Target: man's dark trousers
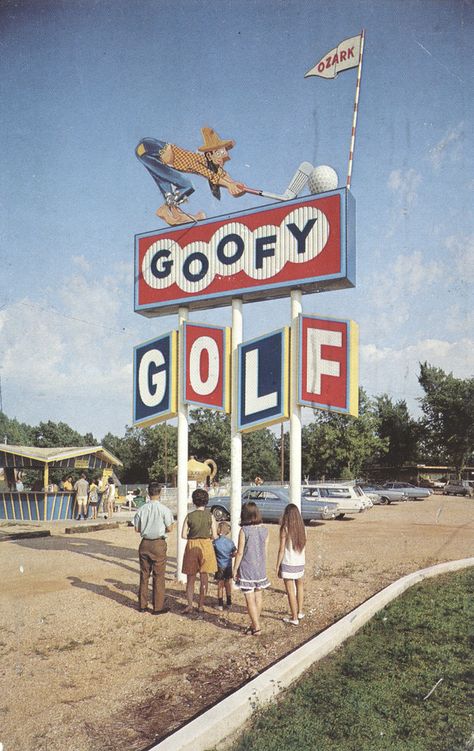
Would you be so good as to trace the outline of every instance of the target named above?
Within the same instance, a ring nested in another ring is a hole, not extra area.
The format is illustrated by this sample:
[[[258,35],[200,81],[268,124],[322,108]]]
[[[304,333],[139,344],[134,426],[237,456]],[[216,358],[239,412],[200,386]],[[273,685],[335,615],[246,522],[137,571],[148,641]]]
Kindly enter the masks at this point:
[[[165,578],[166,562],[167,544],[165,539],[158,539],[152,540],[143,538],[139,547],[140,576],[139,597],[139,607],[145,609],[148,602],[148,588],[150,573],[152,576],[153,600],[153,608],[156,612],[162,610],[164,606],[165,588]]]

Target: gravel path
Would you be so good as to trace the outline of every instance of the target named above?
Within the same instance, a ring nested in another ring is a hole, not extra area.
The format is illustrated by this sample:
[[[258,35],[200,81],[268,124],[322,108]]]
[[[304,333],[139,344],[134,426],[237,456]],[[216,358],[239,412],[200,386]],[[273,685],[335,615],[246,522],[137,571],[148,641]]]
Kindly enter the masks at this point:
[[[232,612],[224,614],[217,612],[214,585],[204,614],[185,616],[179,613],[185,602],[183,587],[176,582],[175,538],[168,545],[167,590],[171,613],[157,617],[136,610],[138,577],[137,534],[127,525],[85,534],[66,535],[62,524],[45,525],[52,537],[6,540],[1,537],[22,527],[0,524],[0,740],[5,751],[129,751],[144,748],[311,636],[319,632],[374,593],[402,575],[435,563],[472,556],[474,533],[474,500],[434,495],[424,501],[377,507],[355,517],[308,527],[306,590],[306,617],[298,628],[286,626],[281,619],[288,609],[282,583],[274,574],[279,526],[270,524],[269,572],[273,587],[264,594],[264,634],[259,638],[242,636],[242,628],[247,622],[243,596],[236,592]]]

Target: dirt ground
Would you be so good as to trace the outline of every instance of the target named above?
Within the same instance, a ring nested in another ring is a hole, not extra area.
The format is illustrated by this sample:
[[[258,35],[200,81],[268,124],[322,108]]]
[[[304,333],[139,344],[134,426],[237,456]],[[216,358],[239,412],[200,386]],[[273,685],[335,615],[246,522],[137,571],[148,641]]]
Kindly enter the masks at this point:
[[[65,535],[64,524],[50,524],[51,537],[0,541],[0,742],[7,751],[131,751],[145,748],[250,678],[302,642],[323,629],[395,579],[435,563],[473,555],[474,500],[435,495],[426,500],[375,507],[361,515],[308,527],[305,620],[296,628],[281,622],[288,606],[282,583],[274,574],[279,526],[270,524],[269,574],[273,585],[264,595],[264,633],[260,638],[242,635],[247,619],[243,596],[236,592],[230,614],[217,611],[214,585],[204,614],[180,614],[185,602],[183,587],[176,582],[175,535],[168,544],[167,591],[171,613],[157,617],[137,611],[138,565],[136,532],[127,525],[86,534]],[[3,524],[0,533],[14,532],[21,528]]]

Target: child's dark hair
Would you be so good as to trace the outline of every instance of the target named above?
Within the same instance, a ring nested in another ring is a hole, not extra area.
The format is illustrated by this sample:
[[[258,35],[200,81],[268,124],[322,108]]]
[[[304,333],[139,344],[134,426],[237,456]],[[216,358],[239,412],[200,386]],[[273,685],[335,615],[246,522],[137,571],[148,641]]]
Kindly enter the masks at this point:
[[[250,501],[243,504],[241,508],[241,517],[240,524],[241,526],[248,525],[257,525],[262,523],[262,518],[261,513],[256,503]]]
[[[218,534],[221,534],[226,535],[230,533],[231,529],[231,528],[230,524],[226,521],[220,521],[217,527]]]
[[[306,533],[303,520],[300,512],[298,508],[295,504],[290,503],[286,507],[282,516],[280,528],[285,530],[291,542],[293,549],[297,552],[301,552],[304,550],[306,543]]]
[[[205,489],[199,488],[194,490],[192,494],[192,500],[193,504],[197,507],[203,507],[207,505],[209,500],[209,494]]]

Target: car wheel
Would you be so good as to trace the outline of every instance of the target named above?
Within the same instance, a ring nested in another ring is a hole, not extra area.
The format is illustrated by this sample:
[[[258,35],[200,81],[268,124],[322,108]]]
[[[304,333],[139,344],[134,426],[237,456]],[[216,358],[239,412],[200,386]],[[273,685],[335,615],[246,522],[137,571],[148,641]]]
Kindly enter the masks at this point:
[[[390,502],[387,497],[381,496],[380,499],[380,504],[383,505],[389,504]]]
[[[214,517],[217,522],[224,521],[228,521],[230,518],[230,516],[226,510],[221,507],[216,507],[212,508],[212,513]]]
[[[345,513],[341,513],[336,516],[336,519],[340,520],[344,518],[345,517]]]

